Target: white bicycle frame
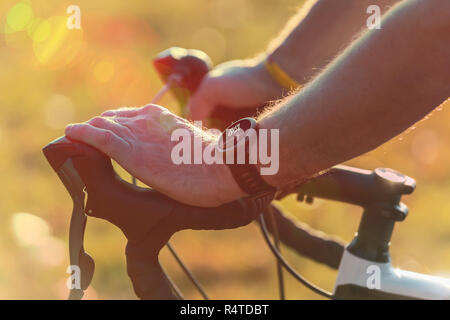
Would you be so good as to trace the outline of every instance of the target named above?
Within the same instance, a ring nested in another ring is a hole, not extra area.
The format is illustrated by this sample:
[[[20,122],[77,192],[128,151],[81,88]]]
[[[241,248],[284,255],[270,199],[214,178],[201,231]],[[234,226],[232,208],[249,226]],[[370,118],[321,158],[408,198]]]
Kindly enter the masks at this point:
[[[419,299],[442,300],[450,300],[450,279],[428,275],[397,269],[392,266],[391,262],[379,263],[361,258],[353,254],[346,249],[342,258],[334,290],[334,296],[338,299],[368,299],[372,298],[383,299]]]
[[[415,299],[450,300],[450,279],[397,269],[392,266],[389,250],[391,238],[395,223],[403,221],[408,214],[408,208],[401,200],[402,195],[412,193],[415,188],[415,180],[392,169],[380,168],[370,171],[341,166],[328,175],[322,176],[310,185],[306,185],[299,190],[300,199],[306,195],[358,205],[364,208],[358,231],[351,243],[346,246],[338,269],[338,276],[336,280],[333,293],[330,297],[336,299]]]

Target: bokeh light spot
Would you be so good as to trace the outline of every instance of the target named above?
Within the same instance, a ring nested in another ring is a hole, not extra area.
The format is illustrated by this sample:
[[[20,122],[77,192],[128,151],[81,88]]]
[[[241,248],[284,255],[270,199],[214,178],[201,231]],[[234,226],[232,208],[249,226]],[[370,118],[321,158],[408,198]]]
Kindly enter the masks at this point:
[[[7,24],[11,31],[20,31],[26,28],[28,24],[32,18],[33,14],[31,6],[27,3],[21,2],[12,7],[9,11],[7,17]]]
[[[27,253],[34,259],[42,265],[55,266],[62,264],[65,257],[65,245],[61,240],[50,235],[51,232],[50,227],[46,221],[35,215],[23,212],[19,212],[12,216],[12,226],[13,232],[19,244],[27,248]]]
[[[56,69],[66,66],[74,59],[82,47],[83,41],[83,33],[82,29],[78,30],[68,30],[66,24],[66,17],[60,16],[50,18],[38,26],[35,33],[33,33],[33,48],[38,62]]]
[[[51,30],[51,25],[49,21],[36,18],[29,24],[28,29],[28,33],[34,42],[40,42],[44,41],[50,36]]]
[[[18,242],[22,245],[27,246],[31,246],[39,244],[44,242],[47,237],[49,236],[50,230],[49,226],[46,221],[39,217],[32,214],[23,212],[19,212],[12,216],[12,226],[13,232]]]
[[[64,262],[66,246],[60,239],[50,236],[44,238],[41,242],[36,245],[34,253],[34,256],[41,264],[49,266],[56,266],[60,265]]]
[[[44,111],[45,121],[47,125],[51,128],[56,129],[60,129],[65,127],[68,123],[72,122],[75,111],[72,101],[67,97],[63,95],[58,94],[51,96],[47,103]]]
[[[104,83],[110,80],[114,74],[115,69],[114,64],[114,62],[109,58],[104,58],[104,59],[97,63],[94,68],[94,78],[99,82]]]

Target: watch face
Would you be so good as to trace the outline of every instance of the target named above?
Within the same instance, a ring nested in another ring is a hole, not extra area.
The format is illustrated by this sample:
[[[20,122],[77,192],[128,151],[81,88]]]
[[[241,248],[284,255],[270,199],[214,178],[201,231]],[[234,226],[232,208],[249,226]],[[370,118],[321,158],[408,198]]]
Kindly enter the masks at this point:
[[[244,118],[230,125],[221,135],[218,142],[218,151],[223,152],[230,149],[234,149],[245,137],[246,131],[255,127],[257,122],[252,118]]]

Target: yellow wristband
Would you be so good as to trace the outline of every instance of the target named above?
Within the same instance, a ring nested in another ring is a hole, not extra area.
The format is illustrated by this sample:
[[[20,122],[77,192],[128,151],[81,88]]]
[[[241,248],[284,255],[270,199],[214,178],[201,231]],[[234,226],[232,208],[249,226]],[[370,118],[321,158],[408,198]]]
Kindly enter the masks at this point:
[[[293,79],[272,60],[271,56],[268,56],[265,61],[264,65],[266,69],[276,82],[286,89],[289,90],[295,89],[301,87],[301,84],[297,82],[297,81]]]

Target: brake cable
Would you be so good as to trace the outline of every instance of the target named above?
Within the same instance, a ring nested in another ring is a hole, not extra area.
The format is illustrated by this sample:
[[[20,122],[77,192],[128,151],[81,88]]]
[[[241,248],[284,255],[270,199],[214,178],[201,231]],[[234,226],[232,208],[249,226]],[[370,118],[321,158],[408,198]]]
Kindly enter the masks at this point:
[[[183,262],[171,244],[168,242],[166,245],[172,255],[178,263],[181,268],[182,268],[184,272],[188,277],[194,285],[205,300],[209,300],[208,296],[199,282],[196,278],[195,276],[187,267]]]
[[[290,265],[284,258],[271,241],[268,233],[263,213],[261,213],[258,219],[263,236],[267,244],[276,258],[287,271],[297,280],[309,289],[318,294],[329,299],[333,299],[335,297],[331,293],[315,285],[307,280],[290,266]]]
[[[267,205],[267,210],[270,217],[271,222],[273,231],[272,232],[275,245],[276,248],[281,254],[279,235],[277,223],[273,212],[273,208],[269,205],[268,207]],[[283,271],[281,263],[276,259],[277,270],[278,284],[279,290],[280,300],[285,300],[285,287],[284,282]]]
[[[163,266],[161,266],[161,269],[163,274],[166,278],[170,286],[179,300],[184,300],[184,297],[181,291],[175,283],[171,278],[169,274],[168,274]]]

